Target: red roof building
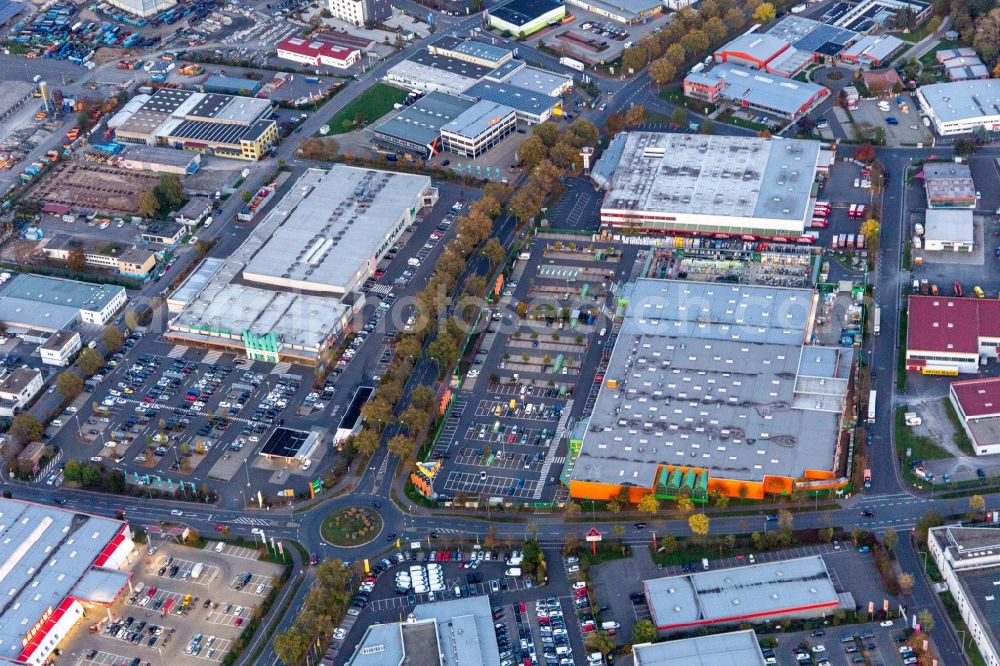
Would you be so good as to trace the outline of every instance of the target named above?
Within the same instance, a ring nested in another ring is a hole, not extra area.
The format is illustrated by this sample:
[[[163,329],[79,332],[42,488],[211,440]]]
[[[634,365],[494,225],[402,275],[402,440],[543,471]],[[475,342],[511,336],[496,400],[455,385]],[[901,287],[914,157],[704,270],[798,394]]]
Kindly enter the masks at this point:
[[[906,361],[906,370],[935,375],[952,375],[978,373],[980,357],[997,358],[1000,345],[1000,300],[989,299],[930,296],[911,296],[909,300]]]
[[[949,389],[949,397],[962,425],[973,444],[973,448],[978,455],[992,454],[1000,452],[1000,378],[984,378],[952,382]]]
[[[279,58],[313,66],[328,66],[341,69],[345,69],[360,61],[361,57],[360,50],[340,47],[324,41],[294,37],[289,37],[276,45],[277,54]]]

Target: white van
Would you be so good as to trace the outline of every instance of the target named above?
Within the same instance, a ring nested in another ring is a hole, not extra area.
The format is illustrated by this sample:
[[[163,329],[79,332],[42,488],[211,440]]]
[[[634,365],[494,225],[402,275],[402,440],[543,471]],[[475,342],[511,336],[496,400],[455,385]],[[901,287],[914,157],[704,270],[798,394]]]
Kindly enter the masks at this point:
[[[505,572],[505,576],[514,577],[521,577],[521,567],[508,567]]]
[[[221,553],[225,547],[225,543],[220,541],[221,542],[218,542],[215,548],[215,552],[217,553]]]
[[[702,559],[702,564],[703,570],[709,570],[710,568],[709,562],[706,557]]]
[[[410,257],[407,262],[408,266],[415,267],[419,267],[421,262],[416,258],[414,257]]]

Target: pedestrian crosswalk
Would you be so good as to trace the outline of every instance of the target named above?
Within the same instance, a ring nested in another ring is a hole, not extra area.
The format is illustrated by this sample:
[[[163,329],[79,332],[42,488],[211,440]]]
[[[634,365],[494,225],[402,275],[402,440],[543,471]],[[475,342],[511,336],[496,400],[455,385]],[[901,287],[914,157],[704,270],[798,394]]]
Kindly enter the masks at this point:
[[[233,520],[234,523],[265,527],[266,526],[270,526],[270,521],[263,519],[248,517],[242,516],[244,517],[239,517]]]
[[[274,368],[271,370],[270,374],[285,374],[290,370],[291,366],[291,362],[280,362],[275,364]]]
[[[184,345],[175,345],[170,351],[167,355],[170,358],[178,359],[184,356],[187,351],[188,351],[189,347]]]
[[[210,365],[216,364],[222,356],[224,352],[216,350],[212,350],[207,353],[203,359],[203,363]]]

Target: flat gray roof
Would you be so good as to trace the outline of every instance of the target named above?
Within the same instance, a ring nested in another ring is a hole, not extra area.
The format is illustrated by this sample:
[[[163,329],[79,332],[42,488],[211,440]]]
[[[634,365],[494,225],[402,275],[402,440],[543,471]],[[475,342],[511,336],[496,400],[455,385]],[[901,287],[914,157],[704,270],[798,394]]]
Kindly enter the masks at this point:
[[[969,165],[950,162],[924,164],[923,171],[926,192],[929,200],[934,201],[944,201],[953,200],[968,201],[970,206],[974,206],[976,199],[976,189]]]
[[[247,264],[242,276],[249,281],[313,291],[343,294],[351,290],[368,272],[370,259],[378,254],[400,224],[408,225],[419,207],[421,195],[432,187],[428,176],[381,171],[336,164],[327,172],[296,184],[298,190],[305,193],[292,210],[277,209],[268,216],[281,221],[270,237]]]
[[[401,61],[390,68],[387,74],[387,78],[390,82],[397,81],[401,85],[424,86],[432,85],[443,88],[456,93],[462,92],[475,84],[479,77],[474,77],[462,72],[436,68],[415,60],[411,58]],[[451,61],[475,67],[479,66],[452,58],[447,59]],[[445,56],[435,56],[441,58]]]
[[[0,498],[0,577],[3,581],[5,601],[0,611],[0,658],[14,660],[21,651],[24,634],[39,621],[47,610],[57,608],[87,575],[95,561],[123,528],[123,522],[29,502]]]
[[[721,224],[726,217],[775,219],[787,222],[805,220],[820,149],[820,142],[789,139],[775,140],[752,137],[674,134],[641,131],[629,133],[603,203],[603,209],[689,214],[716,217]]]
[[[438,92],[430,92],[411,105],[403,108],[396,114],[373,129],[375,132],[401,138],[422,145],[429,145],[439,137],[441,128],[455,119],[474,106],[473,101]]]
[[[449,36],[443,36],[430,46],[464,54],[471,57],[498,62],[510,57],[513,53],[509,49],[472,40],[462,40]]]
[[[297,345],[310,352],[316,351],[331,333],[337,330],[338,322],[348,313],[348,308],[337,298],[329,296],[313,296],[286,290],[253,286],[241,282],[240,276],[248,262],[277,232],[278,227],[323,178],[327,172],[310,168],[236,250],[231,253],[170,323],[170,330],[193,336],[216,334],[227,336],[236,344],[245,329],[262,336],[273,332],[286,345]]]
[[[652,488],[659,465],[703,468],[722,478],[760,482],[764,476],[801,477],[806,469],[832,470],[853,352],[849,349],[803,346],[810,336],[816,297],[812,290],[651,279],[642,279],[625,287],[620,297],[629,303],[571,478],[580,481]]]
[[[498,83],[490,81],[481,81],[466,90],[464,95],[505,105],[525,113],[539,116],[552,109],[559,100],[541,93],[505,83]]]
[[[1000,566],[970,570],[960,569],[954,572],[960,583],[965,589],[965,596],[974,612],[979,617],[980,623],[989,634],[989,641],[994,648],[1000,644],[1000,601],[997,600],[996,593],[997,588],[1000,583]]]
[[[634,666],[765,666],[765,661],[754,630],[748,629],[739,631],[668,641],[652,644],[633,646]]]
[[[123,287],[111,285],[101,285],[84,282],[30,274],[21,274],[14,277],[4,288],[0,288],[0,307],[7,301],[36,304],[53,308],[70,308],[75,312],[82,310],[99,311],[106,307],[118,294],[125,291]]]
[[[167,148],[150,146],[141,144],[126,144],[125,149],[121,155],[125,159],[145,162],[153,164],[161,164],[185,168],[198,158],[198,153]]]
[[[208,282],[225,263],[225,259],[217,257],[207,257],[184,281],[181,285],[174,293],[170,295],[169,300],[184,304],[188,303],[192,299],[206,286]]]
[[[36,87],[33,83],[25,81],[9,80],[4,80],[2,89],[0,87],[0,114],[4,113],[31,93]],[[3,12],[3,3],[0,3],[0,13]],[[18,2],[13,4],[20,6]]]
[[[564,89],[574,83],[571,78],[533,67],[527,66],[518,68],[504,80],[507,84],[553,97],[552,91]]]
[[[715,54],[730,53],[736,56],[742,56],[765,63],[775,56],[781,51],[791,46],[787,41],[776,36],[765,33],[750,33],[740,35],[716,50]]]
[[[902,47],[906,42],[892,35],[865,35],[853,44],[842,51],[840,55],[858,57],[864,56],[880,62]]]
[[[735,99],[746,100],[755,105],[770,109],[774,109],[786,114],[792,114],[806,106],[826,89],[814,83],[800,81],[728,63],[724,63],[716,66],[705,75],[726,81],[725,95]]]
[[[448,132],[465,137],[476,137],[493,125],[499,120],[514,113],[514,110],[507,106],[489,101],[483,100],[477,102],[451,121],[444,125],[441,129]]]
[[[417,620],[434,619],[438,624],[439,642],[442,649],[442,666],[468,666],[472,664],[487,666],[500,666],[499,654],[489,598],[485,596],[478,596],[417,605],[412,613]]]
[[[840,599],[821,556],[813,556],[738,567],[706,571],[648,580],[644,584],[653,621],[660,629],[741,620],[747,617],[763,618],[786,615],[814,607],[818,616],[825,608],[840,606]]]
[[[927,241],[934,241],[958,242],[970,244],[974,243],[974,234],[973,213],[972,209],[957,209],[931,208],[926,210],[925,221],[925,237]]]
[[[640,16],[642,14],[663,6],[662,0],[579,0],[584,6],[592,6],[604,9],[615,16],[621,16],[630,19]],[[568,4],[577,4],[571,2]]]
[[[369,626],[348,662],[349,666],[383,666],[387,664],[440,664],[444,666],[499,666],[500,661],[489,598],[480,596],[417,605],[412,612],[413,621]]]
[[[1000,117],[1000,80],[994,79],[939,83],[921,86],[918,91],[921,96],[932,108],[934,113],[941,122],[973,121],[983,117]]]
[[[847,44],[859,36],[856,32],[797,15],[788,14],[770,28],[767,33],[777,36],[791,43],[796,49],[833,56]]]

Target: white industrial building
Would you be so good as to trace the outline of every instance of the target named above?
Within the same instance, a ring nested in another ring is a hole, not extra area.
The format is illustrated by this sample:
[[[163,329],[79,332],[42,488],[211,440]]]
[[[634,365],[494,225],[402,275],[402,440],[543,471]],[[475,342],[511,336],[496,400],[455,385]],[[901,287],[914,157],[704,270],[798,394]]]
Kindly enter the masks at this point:
[[[944,209],[932,208],[926,210],[924,248],[929,251],[973,252],[975,241],[973,211],[968,209]]]
[[[921,110],[930,120],[936,132],[943,136],[959,135],[984,130],[990,132],[1000,130],[1000,79],[979,79],[932,84],[918,87],[916,94]]]
[[[767,666],[754,629],[741,630],[703,636],[665,641],[657,643],[637,644],[632,647],[634,666]]]
[[[932,528],[928,533],[928,548],[968,628],[969,638],[974,641],[986,663],[992,666],[1000,663],[1000,621],[995,596],[1000,573],[1000,531],[993,527],[964,527],[957,524]]]
[[[82,342],[79,332],[59,330],[53,333],[39,348],[41,359],[44,364],[63,367],[68,366],[74,355],[82,349]]]
[[[0,499],[0,556],[6,601],[0,610],[0,661],[40,666],[48,663],[51,655],[73,631],[75,625],[89,614],[91,618],[103,616],[129,583],[129,556],[135,549],[129,526],[121,521],[90,515],[77,510],[69,510],[10,499]]]
[[[949,388],[949,398],[962,426],[972,443],[974,451],[977,455],[986,455],[1000,453],[1000,378],[978,378],[952,382]]]
[[[480,101],[440,128],[442,149],[468,158],[478,158],[500,143],[504,138],[516,131],[516,114],[513,108],[487,101]]]
[[[242,352],[255,359],[276,362],[282,359],[314,365],[323,350],[336,343],[353,314],[364,308],[364,295],[355,290],[374,272],[376,265],[422,208],[435,205],[438,194],[429,177],[336,165],[329,170],[309,169],[236,251],[220,266],[207,266],[195,282],[182,285],[178,298],[171,297],[171,310],[181,309],[168,326],[167,339]]]
[[[621,144],[607,151],[593,171],[600,173],[613,172],[605,181],[606,194],[601,209],[601,222],[603,227],[658,233],[680,231],[708,234],[723,234],[799,239],[813,210],[812,188],[824,148],[820,142],[799,140],[775,140],[752,137],[693,135],[639,131],[629,132]]]
[[[42,390],[43,384],[42,374],[39,370],[25,367],[18,367],[0,379],[0,416],[10,417],[15,415],[31,402],[36,395]]]
[[[22,274],[15,277],[0,289],[0,321],[4,322],[9,332],[22,333],[32,329],[51,332],[63,329],[74,329],[81,323],[102,326],[108,323],[125,304],[127,300],[125,288],[112,285],[100,285],[78,281],[27,274]]]

